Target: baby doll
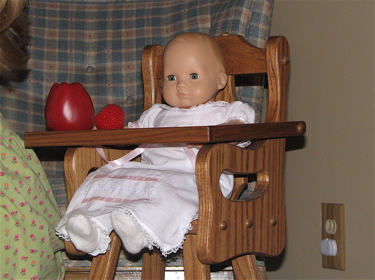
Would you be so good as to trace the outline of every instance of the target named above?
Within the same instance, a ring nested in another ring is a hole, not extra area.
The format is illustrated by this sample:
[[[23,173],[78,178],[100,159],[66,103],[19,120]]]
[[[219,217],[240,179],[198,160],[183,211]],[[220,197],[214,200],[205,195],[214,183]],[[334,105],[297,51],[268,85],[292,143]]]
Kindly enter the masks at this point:
[[[114,229],[121,239],[127,251],[136,254],[146,247],[150,249],[154,246],[160,249],[163,255],[175,252],[182,246],[185,234],[191,229],[191,221],[198,217],[198,195],[194,166],[198,148],[174,144],[158,144],[148,146],[143,153],[141,162],[125,162],[119,165],[108,164],[90,174],[77,191],[57,229],[58,235],[73,242],[77,249],[93,255],[103,253],[108,249],[110,232]],[[130,128],[141,128],[195,126],[254,122],[255,114],[250,106],[238,101],[231,103],[214,101],[218,92],[226,86],[225,60],[219,45],[212,37],[201,33],[192,32],[179,35],[170,41],[165,48],[163,56],[163,98],[167,104],[156,104],[142,114],[139,120],[129,123]],[[220,181],[223,196],[230,197],[233,180],[231,175],[223,174]]]

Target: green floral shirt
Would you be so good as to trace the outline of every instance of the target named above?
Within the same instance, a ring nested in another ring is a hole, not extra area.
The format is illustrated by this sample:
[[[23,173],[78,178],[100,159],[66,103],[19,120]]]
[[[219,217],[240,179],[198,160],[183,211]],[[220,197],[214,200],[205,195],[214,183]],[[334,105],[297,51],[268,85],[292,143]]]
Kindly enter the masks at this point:
[[[33,150],[25,149],[22,139],[10,129],[9,125],[0,114],[0,223],[0,251],[0,279],[63,279],[64,275],[61,252],[59,252],[63,247],[63,242],[55,235],[55,228],[61,218],[58,208],[46,176],[38,159]]]

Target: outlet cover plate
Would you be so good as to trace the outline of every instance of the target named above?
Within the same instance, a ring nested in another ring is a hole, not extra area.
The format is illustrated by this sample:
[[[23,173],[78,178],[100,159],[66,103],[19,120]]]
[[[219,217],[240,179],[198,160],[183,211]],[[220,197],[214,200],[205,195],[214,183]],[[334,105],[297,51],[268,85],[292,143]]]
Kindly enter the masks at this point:
[[[341,270],[345,270],[345,231],[344,208],[344,204],[326,203],[322,203],[321,207],[322,225],[322,240],[327,238],[335,240],[337,244],[337,256],[326,256],[322,255],[322,267],[324,268]],[[333,219],[336,223],[336,230],[335,234],[328,234],[325,228],[325,224],[328,219]]]

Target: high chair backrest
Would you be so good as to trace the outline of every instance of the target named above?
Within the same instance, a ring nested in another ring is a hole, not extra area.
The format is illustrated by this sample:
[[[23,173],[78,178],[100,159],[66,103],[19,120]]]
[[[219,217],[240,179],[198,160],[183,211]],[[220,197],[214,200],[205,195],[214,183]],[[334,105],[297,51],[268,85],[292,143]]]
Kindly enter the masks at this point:
[[[22,136],[25,131],[42,131],[46,130],[43,110],[47,97],[53,83],[72,82],[81,82],[92,98],[96,114],[107,104],[117,104],[124,109],[128,121],[135,121],[143,111],[143,88],[140,70],[141,66],[140,60],[143,47],[150,44],[164,45],[174,36],[182,32],[197,31],[216,36],[226,32],[241,35],[254,45],[264,48],[270,31],[273,4],[274,0],[193,0],[179,1],[157,0],[152,1],[140,0],[119,1],[115,0],[34,0],[28,2],[31,39],[29,49],[30,59],[28,65],[29,72],[26,80],[11,87],[0,87],[0,110],[5,119],[9,121],[13,129]],[[63,176],[63,149],[52,150],[40,148],[37,152],[49,179],[60,207],[64,208],[67,201]],[[260,90],[247,88],[241,95],[240,100],[253,103],[261,111]]]

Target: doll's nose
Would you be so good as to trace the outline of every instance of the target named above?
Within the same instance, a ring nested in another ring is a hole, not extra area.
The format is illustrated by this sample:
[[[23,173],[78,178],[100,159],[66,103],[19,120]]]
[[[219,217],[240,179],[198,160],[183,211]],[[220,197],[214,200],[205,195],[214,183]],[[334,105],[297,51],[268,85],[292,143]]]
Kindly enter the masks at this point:
[[[177,84],[177,89],[181,89],[186,87],[185,83],[181,81],[180,80]]]

